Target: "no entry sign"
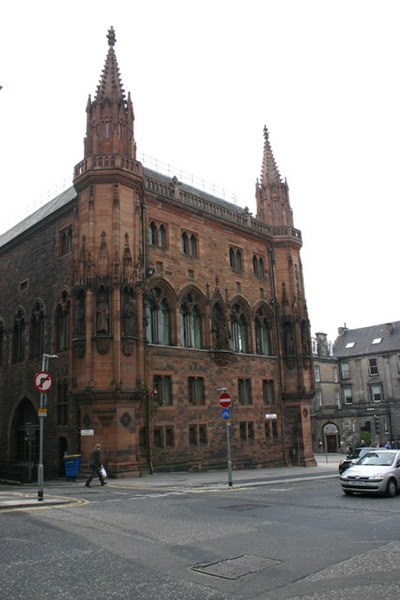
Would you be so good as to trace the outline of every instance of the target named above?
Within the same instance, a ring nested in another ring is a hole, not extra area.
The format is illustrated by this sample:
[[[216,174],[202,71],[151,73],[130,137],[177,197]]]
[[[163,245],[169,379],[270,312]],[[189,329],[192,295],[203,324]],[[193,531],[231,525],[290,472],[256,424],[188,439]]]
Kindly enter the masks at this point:
[[[230,395],[226,392],[221,392],[219,399],[220,406],[223,408],[229,408],[231,405],[231,399]]]

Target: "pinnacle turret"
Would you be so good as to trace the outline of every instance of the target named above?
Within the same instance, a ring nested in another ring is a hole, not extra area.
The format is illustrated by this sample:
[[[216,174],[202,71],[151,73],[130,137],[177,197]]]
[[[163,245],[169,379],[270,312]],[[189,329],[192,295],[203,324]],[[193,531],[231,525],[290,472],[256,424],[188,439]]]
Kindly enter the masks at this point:
[[[286,180],[283,182],[276,163],[272,150],[270,142],[268,129],[264,125],[264,144],[261,174],[261,181],[257,181],[256,186],[257,218],[267,224],[280,226],[285,225],[293,226],[292,212],[290,207],[288,186]]]
[[[135,159],[136,149],[134,137],[134,113],[131,98],[129,92],[127,99],[122,83],[114,47],[116,43],[116,35],[112,26],[107,33],[107,38],[109,47],[101,77],[93,101],[89,95],[86,109],[87,115],[87,125],[85,143],[85,158],[92,155],[103,155],[118,154]]]
[[[261,174],[261,183],[265,185],[272,184],[281,184],[282,182],[281,177],[274,158],[269,139],[269,134],[268,130],[266,126],[264,126],[264,147],[262,167]]]
[[[107,36],[109,48],[102,74],[101,79],[96,91],[95,100],[102,101],[108,100],[115,101],[121,100],[125,102],[125,92],[122,86],[118,64],[114,48],[116,42],[116,38],[114,29],[112,26],[108,32]]]

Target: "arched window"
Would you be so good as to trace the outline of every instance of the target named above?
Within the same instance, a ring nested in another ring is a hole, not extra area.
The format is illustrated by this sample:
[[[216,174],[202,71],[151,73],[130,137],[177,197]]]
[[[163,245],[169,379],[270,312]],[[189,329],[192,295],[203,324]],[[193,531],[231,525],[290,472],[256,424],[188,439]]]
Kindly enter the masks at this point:
[[[264,277],[265,272],[264,267],[264,262],[262,257],[257,257],[255,254],[253,257],[253,271],[256,276],[261,278]]]
[[[267,355],[271,355],[271,345],[270,324],[268,319],[267,310],[266,306],[263,306],[257,310],[255,318],[256,349],[256,354]]]
[[[242,307],[239,303],[235,303],[231,309],[231,325],[232,347],[233,351],[237,352],[246,353],[248,352],[248,327],[246,318]]]
[[[182,253],[187,254],[189,254],[189,240],[188,236],[186,232],[183,232],[182,234],[181,241]]]
[[[146,309],[146,316],[147,324],[146,331],[147,339],[150,343],[166,345],[169,345],[170,341],[170,313],[168,303],[162,290],[156,287],[151,290],[149,294],[148,303]]]
[[[192,293],[188,293],[182,300],[180,308],[180,332],[181,344],[186,347],[190,347],[201,348],[201,316],[197,298]]]
[[[231,247],[229,251],[229,258],[231,270],[239,273],[243,271],[242,253],[241,249]]]
[[[233,271],[235,268],[235,252],[232,247],[231,249],[230,247],[229,254],[230,266]]]
[[[70,303],[67,292],[63,291],[61,295],[57,304],[56,311],[55,326],[56,324],[56,348],[57,352],[59,352],[67,349],[69,345],[69,336],[70,314]]]
[[[181,237],[181,243],[182,253],[193,257],[197,257],[197,236],[194,234],[189,234],[184,230]]]
[[[12,343],[12,362],[14,363],[21,362],[25,360],[25,316],[23,310],[19,309],[16,314],[14,318],[13,326]]]
[[[197,255],[197,239],[195,235],[193,233],[190,237],[190,249],[189,247],[190,254],[191,256],[196,257]]]
[[[158,243],[159,247],[164,248],[166,248],[166,231],[164,225],[161,224],[159,228],[158,235]]]
[[[154,222],[151,222],[149,228],[149,243],[152,245],[157,245],[157,228]]]
[[[44,350],[44,327],[45,321],[43,309],[40,303],[36,302],[32,310],[31,320],[30,325],[30,358],[38,357],[42,355]]]

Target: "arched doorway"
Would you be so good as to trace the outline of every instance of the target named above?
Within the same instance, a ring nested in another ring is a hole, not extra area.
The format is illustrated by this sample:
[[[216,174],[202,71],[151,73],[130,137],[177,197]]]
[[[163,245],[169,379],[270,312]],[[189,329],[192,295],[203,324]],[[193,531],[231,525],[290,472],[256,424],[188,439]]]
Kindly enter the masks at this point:
[[[334,423],[327,423],[323,429],[323,437],[325,444],[324,443],[326,452],[330,452],[334,453],[339,451],[340,445],[339,435],[339,431],[337,427]]]
[[[25,397],[20,402],[15,410],[11,425],[9,443],[9,451],[8,470],[11,477],[24,481],[31,479],[36,477],[39,451],[39,429],[37,412],[31,401]]]

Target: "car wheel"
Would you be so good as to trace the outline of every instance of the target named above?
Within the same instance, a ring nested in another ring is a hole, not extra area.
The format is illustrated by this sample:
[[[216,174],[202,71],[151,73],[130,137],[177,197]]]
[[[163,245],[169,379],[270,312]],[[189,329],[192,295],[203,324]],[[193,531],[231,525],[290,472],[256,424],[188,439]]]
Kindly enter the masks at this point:
[[[347,495],[353,495],[353,491],[347,490],[343,490],[344,494]]]
[[[387,484],[386,491],[386,496],[389,497],[394,497],[397,493],[397,487],[396,482],[392,479],[390,479]]]

